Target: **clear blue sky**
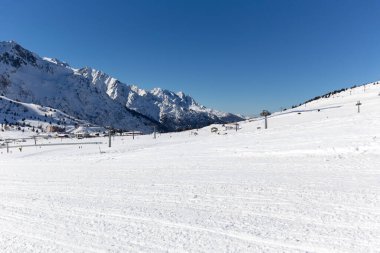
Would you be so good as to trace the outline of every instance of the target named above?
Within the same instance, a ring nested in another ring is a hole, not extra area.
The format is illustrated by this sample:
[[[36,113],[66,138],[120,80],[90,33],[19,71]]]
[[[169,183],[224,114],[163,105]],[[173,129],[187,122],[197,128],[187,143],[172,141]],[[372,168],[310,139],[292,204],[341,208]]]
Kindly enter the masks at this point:
[[[380,1],[288,0],[270,1],[240,0],[137,0],[133,1],[91,0],[0,0],[0,40],[15,40],[25,47],[43,56],[55,57],[65,61],[75,67],[90,66],[103,71],[129,84],[135,84],[146,89],[160,87],[189,94],[206,106],[235,113],[254,114],[265,108],[273,110],[293,105],[320,94],[331,90],[380,79]]]

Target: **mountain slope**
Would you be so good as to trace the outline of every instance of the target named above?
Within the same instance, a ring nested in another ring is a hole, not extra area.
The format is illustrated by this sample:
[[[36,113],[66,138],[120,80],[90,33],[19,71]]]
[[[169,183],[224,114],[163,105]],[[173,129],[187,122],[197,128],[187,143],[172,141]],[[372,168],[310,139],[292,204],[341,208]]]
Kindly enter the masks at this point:
[[[75,128],[76,125],[90,125],[88,122],[74,118],[66,114],[61,111],[56,109],[35,104],[28,103],[24,103],[12,100],[3,96],[0,96],[0,117],[1,131],[7,128],[12,126],[18,128],[22,131],[27,130],[39,130],[37,132],[46,131],[49,126],[53,126],[56,130],[60,129],[64,129],[68,131]]]
[[[43,58],[23,48],[15,42],[0,42],[0,94],[12,99],[30,103],[34,103],[59,109],[72,116],[102,126],[110,126],[123,129],[150,132],[154,125],[162,130],[175,130],[205,126],[209,124],[242,120],[239,116],[217,112],[199,105],[190,97],[186,96],[182,93],[176,94],[165,90],[157,89],[148,92],[133,86],[126,85],[102,72],[90,68],[74,69],[67,64],[56,59],[48,58]]]

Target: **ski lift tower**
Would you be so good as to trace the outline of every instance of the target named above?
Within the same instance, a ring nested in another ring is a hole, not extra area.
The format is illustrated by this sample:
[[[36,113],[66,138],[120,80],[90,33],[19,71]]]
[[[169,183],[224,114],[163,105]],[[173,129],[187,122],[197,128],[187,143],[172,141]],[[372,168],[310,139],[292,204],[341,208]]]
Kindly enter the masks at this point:
[[[235,127],[236,133],[238,131],[239,127],[239,123],[235,123],[235,125],[234,123]]]
[[[265,129],[267,129],[268,128],[267,117],[268,116],[272,114],[267,110],[263,110],[260,114],[261,117],[262,115],[265,119]]]

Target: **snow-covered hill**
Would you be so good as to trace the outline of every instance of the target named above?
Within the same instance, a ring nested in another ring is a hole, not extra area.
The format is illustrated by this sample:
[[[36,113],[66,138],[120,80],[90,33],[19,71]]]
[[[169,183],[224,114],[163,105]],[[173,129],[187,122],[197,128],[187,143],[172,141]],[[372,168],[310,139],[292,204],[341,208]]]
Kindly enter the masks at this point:
[[[131,137],[115,137],[109,149],[105,138],[96,138],[100,145],[26,147],[21,152],[15,147],[8,154],[5,148],[0,149],[0,252],[251,252],[349,252],[356,253],[379,252],[380,245],[380,84],[374,83],[334,94],[286,111],[273,113],[268,119],[268,129],[264,129],[263,117],[241,122],[239,131],[217,124],[197,130],[161,134],[155,139],[150,135]],[[39,140],[41,144],[50,142],[60,144],[62,140]],[[357,101],[361,102],[361,112],[357,112]],[[210,131],[212,127],[219,129],[215,134]]]
[[[203,107],[197,103],[190,97],[181,93],[177,94],[166,90],[158,89],[147,91],[140,89],[135,86],[128,86],[100,71],[89,68],[75,69],[65,63],[53,58],[43,58],[25,49],[18,44],[13,42],[0,42],[0,94],[14,100],[56,108],[74,117],[102,126],[109,126],[129,130],[138,130],[149,133],[154,125],[162,130],[176,130],[202,127],[210,124],[243,120],[238,116],[227,113],[223,113]]]

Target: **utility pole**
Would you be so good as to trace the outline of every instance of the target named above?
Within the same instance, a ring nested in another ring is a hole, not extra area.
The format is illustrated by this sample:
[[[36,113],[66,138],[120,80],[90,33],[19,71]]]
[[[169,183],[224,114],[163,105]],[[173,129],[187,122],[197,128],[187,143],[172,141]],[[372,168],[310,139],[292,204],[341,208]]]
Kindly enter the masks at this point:
[[[360,105],[362,105],[362,104],[359,100],[356,104],[356,105],[358,108],[358,113],[360,113]]]

